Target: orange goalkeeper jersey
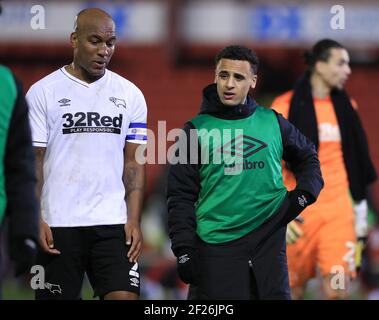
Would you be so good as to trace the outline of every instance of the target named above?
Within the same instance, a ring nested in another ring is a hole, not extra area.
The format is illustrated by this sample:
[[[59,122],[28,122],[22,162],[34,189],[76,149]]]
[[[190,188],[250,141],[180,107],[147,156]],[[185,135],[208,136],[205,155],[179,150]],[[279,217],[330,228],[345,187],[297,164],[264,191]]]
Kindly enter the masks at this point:
[[[309,207],[307,211],[312,210],[316,210],[330,214],[348,210],[348,214],[352,214],[352,205],[349,193],[349,184],[344,162],[340,132],[335,112],[332,104],[331,97],[323,99],[313,98],[316,116],[318,124],[319,144],[318,153],[323,177],[325,185],[316,203]],[[288,118],[290,103],[294,91],[289,91],[278,97],[272,102],[272,108],[283,115],[286,118]],[[295,180],[292,173],[284,168],[284,178],[287,188],[292,189],[295,187]]]

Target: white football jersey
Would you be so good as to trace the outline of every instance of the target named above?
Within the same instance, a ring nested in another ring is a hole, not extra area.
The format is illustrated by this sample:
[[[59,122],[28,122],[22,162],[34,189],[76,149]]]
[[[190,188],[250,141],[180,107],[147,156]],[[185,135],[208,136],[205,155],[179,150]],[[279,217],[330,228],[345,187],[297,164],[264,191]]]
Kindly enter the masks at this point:
[[[127,223],[127,210],[125,200],[125,189],[122,181],[124,162],[123,150],[126,142],[146,144],[147,134],[146,130],[147,108],[143,94],[134,84],[108,69],[99,80],[89,84],[69,74],[63,67],[35,83],[28,92],[26,97],[30,108],[29,113],[34,147],[46,147],[43,169],[44,181],[41,199],[42,216],[50,227],[65,227],[119,224]]]

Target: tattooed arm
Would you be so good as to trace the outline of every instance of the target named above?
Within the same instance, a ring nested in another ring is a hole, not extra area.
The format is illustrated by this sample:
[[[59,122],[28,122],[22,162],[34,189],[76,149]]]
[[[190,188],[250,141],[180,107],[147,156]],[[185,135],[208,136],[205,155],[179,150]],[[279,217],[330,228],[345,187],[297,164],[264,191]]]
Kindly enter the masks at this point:
[[[140,227],[142,204],[144,192],[145,180],[145,166],[137,163],[135,156],[137,148],[142,148],[143,146],[139,144],[127,142],[124,149],[124,160],[123,181],[125,189],[125,200],[127,204],[128,219],[125,226],[125,230],[127,245],[131,245],[128,253],[128,257],[131,262],[136,262],[141,253],[143,241],[142,233]]]

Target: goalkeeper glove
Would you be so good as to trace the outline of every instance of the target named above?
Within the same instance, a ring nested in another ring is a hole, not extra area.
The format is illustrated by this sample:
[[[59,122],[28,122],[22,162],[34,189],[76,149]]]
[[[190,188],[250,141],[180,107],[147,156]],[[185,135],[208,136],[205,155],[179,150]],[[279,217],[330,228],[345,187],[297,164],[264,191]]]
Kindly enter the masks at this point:
[[[354,204],[355,222],[355,232],[357,239],[355,250],[355,263],[358,273],[362,264],[362,254],[366,244],[368,235],[368,205],[366,199],[361,201]]]
[[[287,226],[286,235],[286,243],[288,244],[286,245],[295,243],[299,237],[303,236],[303,232],[300,227],[300,223],[303,223],[299,221],[301,219],[296,218],[295,220],[290,222]]]
[[[367,239],[368,231],[368,207],[366,199],[354,204],[355,220],[355,231],[357,239],[360,240],[362,239],[365,240]]]
[[[355,255],[354,259],[355,267],[357,272],[361,272],[360,271],[362,264],[362,259],[363,251],[365,247],[365,241],[362,237],[361,239],[358,239],[357,242],[355,246]]]

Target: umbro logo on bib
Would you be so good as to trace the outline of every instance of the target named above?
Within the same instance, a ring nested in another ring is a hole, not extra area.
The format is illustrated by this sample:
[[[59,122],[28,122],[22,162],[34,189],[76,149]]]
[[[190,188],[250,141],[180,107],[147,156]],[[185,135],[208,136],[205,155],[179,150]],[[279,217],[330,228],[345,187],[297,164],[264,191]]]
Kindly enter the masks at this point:
[[[59,100],[58,103],[60,103],[60,107],[69,106],[70,106],[70,104],[71,100],[66,98],[63,98]]]
[[[124,99],[120,99],[115,97],[109,97],[109,100],[115,104],[115,106],[120,107],[122,107],[126,108],[126,103]]]
[[[233,154],[238,157],[244,158],[244,159],[249,157],[254,154],[267,147],[268,145],[264,142],[250,136],[244,135],[240,135],[218,149],[218,151],[224,154]]]
[[[255,170],[264,169],[265,165],[265,162],[260,160],[252,161],[248,160],[249,157],[257,153],[268,146],[268,144],[262,141],[247,135],[240,135],[235,138],[218,149],[218,151],[222,153],[224,157],[228,158],[230,156],[235,158],[231,163],[225,163],[225,173],[229,175],[237,174],[244,170]]]

